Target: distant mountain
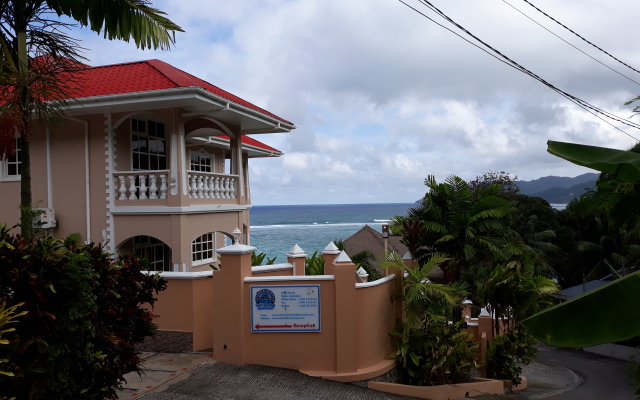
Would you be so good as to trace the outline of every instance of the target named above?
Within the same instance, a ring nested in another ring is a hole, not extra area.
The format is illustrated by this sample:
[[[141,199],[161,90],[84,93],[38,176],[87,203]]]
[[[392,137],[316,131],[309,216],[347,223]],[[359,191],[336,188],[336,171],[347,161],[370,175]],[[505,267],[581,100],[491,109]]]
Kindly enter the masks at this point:
[[[530,181],[516,181],[517,184],[520,189],[520,193],[535,197],[540,197],[546,200],[550,203],[559,204],[566,204],[584,193],[586,189],[590,189],[594,187],[599,174],[595,173],[587,173],[573,178],[567,177],[549,176]]]

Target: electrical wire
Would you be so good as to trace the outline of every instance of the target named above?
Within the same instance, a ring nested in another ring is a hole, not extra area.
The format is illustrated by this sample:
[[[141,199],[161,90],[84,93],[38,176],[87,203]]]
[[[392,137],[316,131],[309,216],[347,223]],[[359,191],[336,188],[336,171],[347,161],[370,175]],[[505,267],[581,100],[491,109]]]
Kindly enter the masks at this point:
[[[531,2],[527,0],[522,0],[538,11],[550,19],[582,40],[605,54],[615,60],[621,64],[638,73],[640,73],[640,70],[633,67],[622,61],[606,51],[583,37],[565,25],[549,15],[536,6],[531,3]]]
[[[615,73],[640,86],[640,82],[637,81],[620,72],[615,69],[592,56],[576,46],[564,39],[532,18],[516,7],[511,4],[506,0],[502,0],[502,1],[527,18],[536,24],[567,44],[585,55],[603,66],[609,69]],[[612,57],[610,54],[605,51],[605,53]],[[635,72],[640,72],[636,70],[634,69]],[[605,50],[599,49],[603,52]],[[576,33],[569,29],[571,32]],[[565,25],[566,30],[568,28]],[[532,5],[534,8],[536,7]]]
[[[640,124],[624,119],[591,104],[556,87],[539,76],[511,59],[476,36],[442,12],[427,0],[417,0],[423,5],[434,12],[442,18],[475,40],[477,43],[472,42],[451,29],[436,21],[416,8],[410,5],[403,0],[397,0],[401,3],[415,12],[449,31],[488,54],[509,66],[537,80],[554,91],[617,130],[639,142],[637,138],[621,129],[602,117],[602,115],[612,120],[636,129],[640,129]]]

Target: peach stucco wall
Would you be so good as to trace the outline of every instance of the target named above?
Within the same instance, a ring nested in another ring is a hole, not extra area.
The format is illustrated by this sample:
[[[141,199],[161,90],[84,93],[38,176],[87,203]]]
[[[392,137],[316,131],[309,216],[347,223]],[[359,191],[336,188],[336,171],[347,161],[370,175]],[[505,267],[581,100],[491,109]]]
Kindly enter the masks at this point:
[[[212,324],[212,300],[213,286],[211,277],[202,279],[170,279],[166,290],[158,294],[158,300],[153,311],[158,317],[154,321],[161,330],[193,332],[193,351],[197,351],[211,348],[213,331]]]
[[[394,330],[396,322],[395,307],[395,303],[391,301],[391,297],[395,290],[395,281],[390,281],[377,286],[362,288],[356,290],[357,302],[357,312],[358,352],[359,359],[358,368],[365,368],[374,364],[385,358],[394,352],[393,346],[390,340],[389,333]]]
[[[302,370],[334,371],[336,367],[336,316],[335,285],[334,281],[304,281],[297,284],[320,284],[322,316],[321,314],[321,332],[280,333],[273,332],[257,333],[246,332],[245,336],[244,345],[246,349],[246,356],[245,363],[256,364]],[[250,304],[247,304],[243,313],[244,323],[243,330],[250,331]],[[294,284],[290,281],[282,281],[278,282],[269,282],[268,285],[281,285]],[[249,294],[252,283],[244,283],[244,293]]]
[[[187,265],[187,271],[209,270],[209,266],[205,265],[198,268],[191,268],[191,242],[204,233],[215,231],[224,231],[230,234],[235,227],[242,226],[243,223],[248,224],[248,211],[228,212],[193,214],[182,214],[142,215],[138,214],[128,215],[117,215],[113,218],[116,225],[115,235],[118,248],[126,241],[135,236],[142,235],[154,237],[162,241],[172,249],[172,262]],[[223,246],[222,242],[219,247]]]
[[[37,207],[54,207],[59,225],[52,233],[59,238],[72,233],[80,233],[83,240],[89,239],[98,242],[108,239],[104,233],[110,229],[118,236],[110,245],[115,246],[127,238],[117,232],[132,229],[131,225],[140,221],[122,216],[110,227],[108,198],[116,195],[117,184],[107,170],[108,151],[107,144],[111,140],[114,145],[113,160],[114,172],[131,170],[130,155],[130,117],[152,119],[166,124],[170,164],[172,156],[177,156],[176,171],[176,193],[169,193],[166,200],[147,200],[143,203],[113,199],[116,207],[129,206],[146,207],[156,205],[179,207],[199,206],[203,210],[182,220],[188,225],[172,226],[172,230],[181,229],[179,242],[174,235],[173,241],[167,243],[178,256],[177,262],[189,261],[182,248],[190,244],[190,240],[204,233],[217,230],[230,232],[236,227],[248,226],[248,211],[234,210],[229,213],[233,216],[224,216],[227,212],[214,208],[220,204],[247,204],[246,195],[233,199],[190,199],[183,189],[182,172],[189,168],[188,159],[189,147],[181,151],[182,141],[176,140],[177,148],[172,146],[173,138],[180,139],[185,133],[182,109],[161,109],[140,113],[122,113],[82,115],[51,128],[49,132],[49,149],[47,153],[47,134],[35,125],[31,141],[33,202]],[[15,225],[19,218],[19,181],[0,181],[0,223]],[[216,155],[217,167],[223,165],[225,151],[220,149],[207,149]],[[89,208],[87,204],[87,172],[85,166],[88,160],[89,167]],[[114,127],[114,136],[107,136],[109,121]],[[228,125],[233,133],[239,133],[239,126]],[[87,224],[87,212],[90,208],[90,224]],[[190,124],[198,124],[197,120],[192,120]],[[205,126],[212,122],[201,121]],[[52,178],[49,185],[48,174]]]
[[[0,224],[5,224],[11,227],[19,222],[20,214],[19,210],[20,198],[20,182],[14,182],[0,182]]]
[[[390,299],[396,283],[390,280],[375,286],[356,288],[354,273],[355,265],[347,261],[333,264],[333,275],[315,276],[291,276],[289,272],[280,277],[252,273],[250,252],[251,246],[233,246],[219,250],[222,254],[222,268],[213,275],[213,304],[222,306],[213,306],[213,346],[215,358],[220,361],[241,364],[249,363],[301,370],[311,375],[348,380],[361,380],[364,373],[386,372],[394,364],[386,359],[393,351],[391,339],[388,333],[393,330],[397,306]],[[251,332],[251,286],[305,285],[316,284],[320,287],[321,332]],[[231,247],[248,249],[246,254],[229,254]]]

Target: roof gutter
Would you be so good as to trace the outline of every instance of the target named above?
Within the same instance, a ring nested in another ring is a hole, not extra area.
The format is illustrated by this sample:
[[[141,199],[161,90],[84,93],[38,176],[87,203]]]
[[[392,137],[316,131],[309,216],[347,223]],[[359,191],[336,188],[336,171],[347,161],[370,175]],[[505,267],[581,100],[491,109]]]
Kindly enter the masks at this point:
[[[242,150],[251,150],[265,155],[271,157],[281,157],[284,153],[280,151],[270,150],[266,149],[253,145],[242,143]],[[213,143],[223,145],[229,145],[231,141],[224,139],[220,138],[216,136],[210,136],[206,138],[202,137],[196,137],[192,139],[206,141],[209,143]]]
[[[179,88],[162,89],[140,92],[116,94],[86,97],[74,99],[69,106],[69,110],[76,110],[98,106],[102,107],[106,106],[123,105],[131,102],[132,100],[138,102],[142,101],[163,100],[180,100],[199,99],[203,101],[211,103],[221,109],[226,109],[273,126],[276,130],[283,131],[289,131],[296,128],[295,124],[288,123],[281,120],[248,107],[234,102],[210,92],[200,87],[183,87]]]

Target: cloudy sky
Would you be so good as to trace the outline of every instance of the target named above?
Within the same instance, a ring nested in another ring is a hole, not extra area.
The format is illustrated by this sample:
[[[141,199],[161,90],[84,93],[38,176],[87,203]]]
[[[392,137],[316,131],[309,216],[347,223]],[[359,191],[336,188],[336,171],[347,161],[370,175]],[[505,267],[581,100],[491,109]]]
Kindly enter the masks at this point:
[[[172,20],[184,28],[171,52],[140,51],[132,44],[108,42],[89,32],[80,32],[91,66],[155,58],[159,58],[295,123],[298,129],[286,134],[260,135],[256,138],[285,152],[279,159],[253,160],[251,170],[253,204],[394,203],[412,202],[425,195],[424,178],[432,173],[440,181],[452,173],[469,180],[487,171],[506,171],[526,181],[549,175],[574,176],[590,171],[547,154],[546,140],[567,141],[625,149],[636,141],[569,102],[540,83],[502,63],[395,0],[191,0],[182,2],[153,0],[154,6],[167,12]],[[626,119],[631,116],[631,107],[623,104],[640,93],[640,75],[589,46],[521,0],[431,0],[444,13],[512,59],[563,90]],[[627,64],[640,69],[636,27],[640,16],[640,6],[630,0],[530,0],[535,5]],[[405,1],[439,22],[445,22],[416,0]],[[548,32],[545,28],[606,65],[600,64]],[[627,133],[640,138],[640,130],[623,128]]]

